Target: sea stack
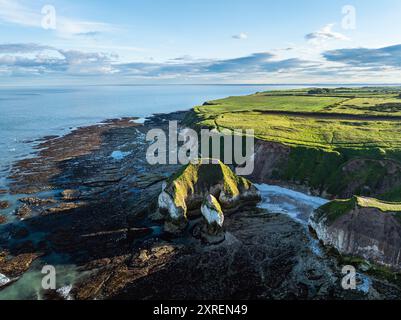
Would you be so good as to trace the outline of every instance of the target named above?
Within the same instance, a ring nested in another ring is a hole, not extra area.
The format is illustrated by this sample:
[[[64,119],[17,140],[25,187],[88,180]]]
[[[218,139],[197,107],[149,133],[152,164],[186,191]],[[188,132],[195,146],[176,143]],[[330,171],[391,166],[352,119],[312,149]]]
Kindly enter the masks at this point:
[[[254,187],[250,181],[242,177],[237,176],[231,169],[220,161],[214,161],[207,159],[203,159],[195,163],[191,163],[185,166],[165,183],[162,188],[162,191],[158,198],[159,210],[165,217],[165,231],[176,234],[181,232],[186,226],[189,219],[203,216],[208,225],[207,229],[209,233],[214,234],[220,233],[224,220],[224,214],[231,214],[246,205],[256,205],[260,200],[260,195],[258,190]]]

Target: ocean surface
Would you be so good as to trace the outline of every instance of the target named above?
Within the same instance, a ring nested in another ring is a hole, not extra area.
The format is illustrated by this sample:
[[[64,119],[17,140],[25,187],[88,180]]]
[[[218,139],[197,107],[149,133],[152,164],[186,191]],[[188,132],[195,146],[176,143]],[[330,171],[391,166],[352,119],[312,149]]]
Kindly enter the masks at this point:
[[[102,86],[36,87],[6,87],[0,88],[0,189],[5,187],[6,180],[11,164],[18,159],[31,156],[34,140],[50,135],[62,135],[79,126],[95,124],[106,119],[124,117],[147,117],[155,113],[164,113],[188,109],[209,100],[235,95],[244,95],[262,91],[285,88],[277,86],[218,85],[179,85],[157,86],[111,86]]]

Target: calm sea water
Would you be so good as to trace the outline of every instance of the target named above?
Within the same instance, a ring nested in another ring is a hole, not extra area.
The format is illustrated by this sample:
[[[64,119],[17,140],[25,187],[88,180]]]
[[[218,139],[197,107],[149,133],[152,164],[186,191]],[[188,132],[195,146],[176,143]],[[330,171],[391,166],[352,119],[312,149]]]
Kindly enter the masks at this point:
[[[25,88],[0,88],[0,188],[4,187],[6,177],[12,162],[31,155],[33,142],[28,142],[49,135],[61,135],[78,126],[88,125],[96,123],[106,119],[129,116],[146,117],[156,113],[162,113],[188,109],[205,101],[233,95],[244,95],[264,90],[277,89],[282,87],[255,86],[187,85],[172,85],[168,86],[92,86],[37,88],[33,87]]]

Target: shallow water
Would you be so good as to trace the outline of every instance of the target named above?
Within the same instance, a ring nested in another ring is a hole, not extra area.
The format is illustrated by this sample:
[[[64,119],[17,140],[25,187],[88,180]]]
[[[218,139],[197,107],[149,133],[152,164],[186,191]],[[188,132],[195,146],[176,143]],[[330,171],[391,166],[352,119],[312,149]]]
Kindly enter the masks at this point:
[[[326,199],[309,195],[289,189],[273,185],[262,184],[256,186],[261,193],[262,201],[259,206],[273,213],[280,213],[288,215],[295,220],[303,224],[307,224],[309,217],[314,210],[328,202]]]
[[[313,211],[328,202],[326,199],[309,195],[289,189],[273,185],[262,184],[256,186],[261,193],[262,201],[259,206],[273,213],[278,213],[287,215],[307,228],[308,224],[308,220]],[[358,273],[357,276],[360,281],[355,289],[365,294],[369,293],[372,283],[370,277],[364,274]],[[325,254],[321,244],[318,240],[311,236],[307,230],[307,234],[309,241],[309,248],[314,254],[322,258],[325,258]]]
[[[274,185],[261,184],[256,186],[259,190],[263,199],[258,206],[274,213],[286,214],[296,221],[302,224],[306,229],[308,226],[308,220],[313,211],[328,202],[326,199],[310,195],[300,192]],[[308,231],[307,234],[309,241],[309,247],[312,252],[319,257],[323,257],[324,253],[318,240],[312,237]]]
[[[42,268],[46,265],[53,265],[56,271],[56,288],[60,294],[65,294],[67,300],[68,298],[67,289],[77,281],[85,273],[79,273],[76,266],[68,263],[68,256],[58,255],[54,254],[43,259],[39,259],[34,262],[29,271],[28,271],[17,281],[9,286],[0,291],[0,300],[19,300],[23,299],[34,300],[40,300],[44,298],[43,295],[42,283],[43,277],[47,274],[42,274]]]

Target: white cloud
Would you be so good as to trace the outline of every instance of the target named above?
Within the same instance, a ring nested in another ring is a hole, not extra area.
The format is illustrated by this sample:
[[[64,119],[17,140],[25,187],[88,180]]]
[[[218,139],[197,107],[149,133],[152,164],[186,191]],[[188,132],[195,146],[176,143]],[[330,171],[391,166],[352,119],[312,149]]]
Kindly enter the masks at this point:
[[[340,33],[333,31],[334,24],[329,24],[317,31],[307,34],[305,37],[308,41],[320,43],[328,40],[332,40],[349,41],[350,39],[346,36]]]
[[[41,28],[43,16],[41,12],[41,8],[35,8],[26,6],[19,0],[0,0],[0,20],[9,23],[27,27],[32,27]],[[95,35],[104,32],[108,32],[118,30],[115,26],[105,23],[93,21],[87,21],[71,19],[60,15],[56,15],[56,33],[60,36],[64,37],[68,37],[76,35]],[[57,14],[57,6],[56,8],[56,13]]]
[[[239,40],[244,40],[248,39],[248,35],[246,33],[242,32],[238,34],[232,36],[232,38]]]
[[[229,59],[196,59],[186,56],[161,62],[140,62],[136,61],[125,63],[116,55],[100,52],[87,52],[79,50],[69,50],[33,43],[18,43],[14,44],[0,44],[0,75],[19,76],[56,75],[60,77],[69,77],[92,76],[93,82],[99,76],[107,76],[118,75],[118,80],[129,79],[152,81],[164,81],[168,79],[172,81],[180,81],[184,79],[193,81],[242,82],[246,83],[269,82],[338,82],[336,83],[375,81],[379,79],[384,82],[400,82],[401,66],[401,45],[372,49],[363,48],[328,50],[320,52],[320,59],[304,58],[292,50],[287,54],[279,56],[271,52],[262,52]]]
[[[64,50],[32,43],[30,44],[0,44],[0,69],[5,73],[11,75],[19,75],[23,74],[27,75],[46,74],[57,73],[67,75],[75,74],[88,75],[95,75],[116,73],[117,69],[113,65],[118,58],[116,55],[98,52],[84,52],[76,50]]]
[[[17,1],[19,0],[0,0],[0,19],[7,22],[24,26],[37,27],[41,27],[41,19],[40,12],[36,12],[24,6]]]

